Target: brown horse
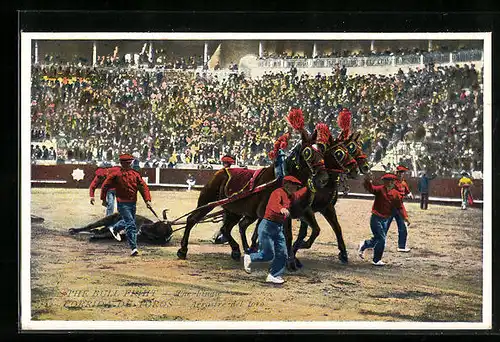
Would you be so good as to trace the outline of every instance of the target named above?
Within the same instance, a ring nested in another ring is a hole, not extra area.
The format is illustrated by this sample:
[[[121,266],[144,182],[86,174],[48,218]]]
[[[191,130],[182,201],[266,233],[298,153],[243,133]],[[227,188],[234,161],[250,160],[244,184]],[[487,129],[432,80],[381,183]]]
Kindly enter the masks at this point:
[[[238,243],[227,232],[240,221],[242,217],[251,218],[252,222],[264,216],[266,206],[270,195],[279,185],[274,185],[262,191],[223,205],[224,213],[224,222],[221,230],[228,240],[232,250],[231,257],[236,260],[240,260],[241,254]],[[328,181],[328,174],[325,169],[322,151],[316,146],[309,136],[302,134],[302,143],[294,151],[295,158],[299,160],[299,167],[290,171],[289,174],[294,176],[306,184],[312,178],[317,188],[323,187]],[[205,186],[201,191],[198,201],[197,208],[204,206],[209,203],[226,198],[225,187],[229,179],[228,174],[223,170],[219,170]],[[187,218],[186,227],[181,242],[181,247],[177,253],[178,258],[185,259],[187,255],[189,235],[192,228],[210,212],[213,208],[209,207],[205,207],[190,214]],[[260,173],[256,178],[254,182],[255,186],[266,184],[276,179],[274,170],[274,166],[269,166],[262,169]],[[308,203],[298,203],[302,206],[307,206]]]

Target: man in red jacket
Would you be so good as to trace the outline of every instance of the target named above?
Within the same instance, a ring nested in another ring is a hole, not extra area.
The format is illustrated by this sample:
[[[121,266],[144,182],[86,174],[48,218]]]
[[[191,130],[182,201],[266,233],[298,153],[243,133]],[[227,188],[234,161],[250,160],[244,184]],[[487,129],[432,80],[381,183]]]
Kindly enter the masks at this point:
[[[244,269],[247,273],[251,273],[250,266],[252,262],[259,262],[272,261],[266,281],[277,284],[282,284],[284,281],[281,276],[284,272],[286,266],[287,252],[285,240],[283,232],[283,223],[286,217],[290,215],[289,211],[292,203],[305,197],[308,190],[306,186],[301,188],[301,182],[296,178],[292,176],[284,176],[284,186],[275,190],[271,194],[267,204],[264,217],[258,226],[258,234],[259,248],[258,252],[244,255]]]
[[[94,205],[95,201],[95,197],[94,197],[96,189],[101,186],[104,181],[109,173],[115,170],[121,169],[117,166],[112,168],[110,164],[102,164],[95,172],[95,176],[90,185],[89,191],[90,199],[90,204]],[[116,189],[112,188],[108,191],[106,199],[107,203],[106,212],[106,216],[110,216],[114,213],[115,195],[115,190]]]
[[[372,263],[377,266],[382,266],[386,264],[381,260],[385,246],[386,235],[388,230],[387,221],[393,214],[394,209],[401,210],[404,219],[408,225],[410,224],[406,212],[402,210],[402,196],[398,190],[394,187],[394,182],[397,178],[395,174],[387,173],[381,177],[384,183],[383,185],[373,185],[370,173],[365,176],[364,186],[367,191],[375,195],[375,200],[372,209],[372,214],[370,222],[371,230],[373,234],[373,238],[361,242],[358,249],[358,253],[361,258],[364,258],[364,251],[369,248],[374,248],[373,260]]]
[[[231,165],[235,164],[235,162],[234,158],[229,155],[226,155],[222,157],[221,160],[223,164],[223,168],[230,168],[231,166]]]
[[[398,245],[397,252],[409,252],[411,248],[407,248],[406,244],[407,240],[407,228],[404,221],[405,214],[407,218],[407,213],[404,204],[402,204],[401,210],[393,209],[393,215],[388,219],[387,226],[388,230],[394,218],[395,219],[398,227]],[[410,170],[404,166],[400,165],[396,169],[397,178],[394,182],[394,187],[400,192],[402,199],[406,197],[412,199],[413,195],[411,192],[408,184],[404,178],[404,173]]]
[[[118,233],[121,227],[125,229],[128,243],[131,249],[131,256],[138,256],[137,243],[137,230],[135,217],[136,213],[137,190],[141,193],[147,207],[151,209],[151,197],[149,189],[139,173],[131,167],[134,157],[128,154],[124,154],[119,157],[121,168],[110,173],[108,175],[102,186],[101,195],[102,205],[107,207],[106,196],[110,188],[116,188],[117,204],[118,211],[122,218],[115,226],[108,228],[118,241],[122,241]]]

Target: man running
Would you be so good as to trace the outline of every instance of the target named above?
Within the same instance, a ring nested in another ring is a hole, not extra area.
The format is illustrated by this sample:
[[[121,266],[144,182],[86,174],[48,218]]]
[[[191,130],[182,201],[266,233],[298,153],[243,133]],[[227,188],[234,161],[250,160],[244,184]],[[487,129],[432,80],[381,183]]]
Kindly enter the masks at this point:
[[[142,178],[140,173],[131,168],[134,157],[128,154],[124,154],[119,157],[121,167],[119,170],[115,170],[108,175],[102,186],[101,194],[102,206],[108,206],[106,199],[107,193],[112,187],[116,188],[117,204],[118,211],[122,218],[114,227],[110,227],[109,230],[118,241],[122,240],[118,233],[122,227],[125,229],[128,243],[131,249],[131,256],[138,255],[137,245],[136,226],[136,210],[137,192],[140,192],[148,208],[151,209],[151,197],[149,189],[147,185]]]

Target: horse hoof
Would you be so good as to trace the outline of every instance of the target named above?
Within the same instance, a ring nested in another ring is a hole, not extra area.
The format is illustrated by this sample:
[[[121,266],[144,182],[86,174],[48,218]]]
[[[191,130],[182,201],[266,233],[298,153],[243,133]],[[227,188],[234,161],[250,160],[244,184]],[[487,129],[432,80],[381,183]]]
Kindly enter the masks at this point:
[[[287,268],[288,270],[294,272],[292,271],[297,271],[297,269],[296,264],[294,260],[291,260],[287,262]]]
[[[295,263],[297,268],[302,268],[303,266],[303,264],[298,260],[300,259],[295,258]]]
[[[70,235],[72,235],[76,234],[76,229],[72,228],[71,227],[68,231]]]
[[[214,239],[213,244],[223,244],[228,243],[228,239],[224,236],[222,234],[220,235]]]
[[[177,255],[179,259],[184,260],[185,260],[187,255],[187,251],[182,251],[184,250],[180,249],[177,251]]]
[[[231,254],[231,258],[236,261],[240,261],[241,257],[241,252],[239,251],[232,251]]]
[[[348,258],[347,254],[341,253],[339,253],[338,257],[341,262],[341,263],[346,264],[348,263]]]

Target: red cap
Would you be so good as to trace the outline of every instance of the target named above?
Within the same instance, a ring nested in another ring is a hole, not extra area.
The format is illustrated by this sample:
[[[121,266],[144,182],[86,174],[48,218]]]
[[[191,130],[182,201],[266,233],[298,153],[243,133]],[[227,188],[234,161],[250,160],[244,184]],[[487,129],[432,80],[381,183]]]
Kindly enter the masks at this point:
[[[385,174],[380,178],[383,180],[397,180],[398,178],[397,176],[391,173],[387,173]]]
[[[230,157],[232,156],[226,155],[220,159],[224,163],[234,164],[235,162],[234,158]]]
[[[119,156],[119,160],[122,162],[123,160],[123,162],[132,161],[135,159],[132,155],[128,154],[123,154]]]
[[[293,183],[297,184],[302,185],[302,182],[293,176],[289,175],[288,175],[284,177],[284,181],[287,182],[287,181]]]
[[[409,171],[409,169],[407,167],[400,165],[396,167],[397,172],[402,172]]]

